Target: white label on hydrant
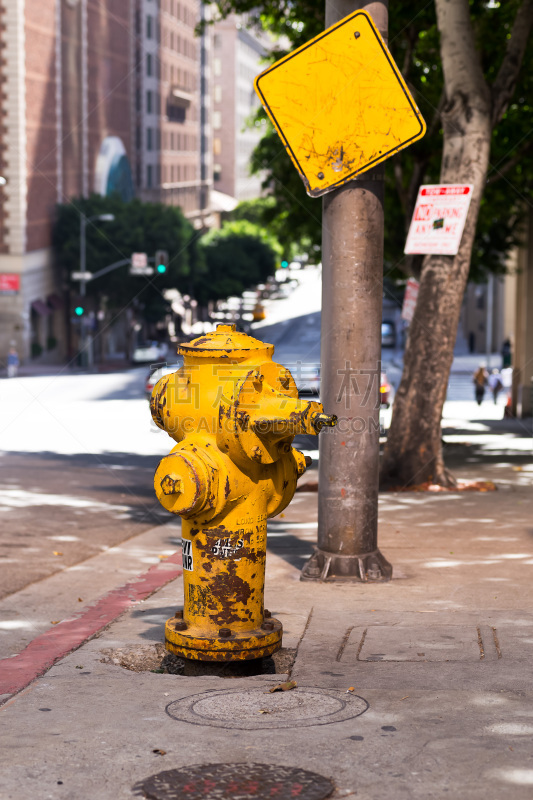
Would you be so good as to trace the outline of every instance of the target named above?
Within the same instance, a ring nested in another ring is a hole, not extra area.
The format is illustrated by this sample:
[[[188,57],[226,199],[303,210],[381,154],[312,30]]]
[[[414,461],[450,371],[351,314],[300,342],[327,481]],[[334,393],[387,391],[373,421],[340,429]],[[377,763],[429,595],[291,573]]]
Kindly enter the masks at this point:
[[[189,571],[193,571],[193,565],[192,544],[191,540],[182,539],[182,553],[183,569]]]

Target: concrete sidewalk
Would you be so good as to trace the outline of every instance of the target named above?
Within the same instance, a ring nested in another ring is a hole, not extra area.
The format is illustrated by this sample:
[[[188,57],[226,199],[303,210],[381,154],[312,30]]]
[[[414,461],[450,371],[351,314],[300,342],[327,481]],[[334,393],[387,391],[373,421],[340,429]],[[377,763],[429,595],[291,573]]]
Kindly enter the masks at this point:
[[[266,674],[243,678],[197,677],[150,672],[160,664],[165,621],[183,601],[181,577],[165,583],[144,601],[135,601],[113,622],[5,703],[0,712],[3,723],[0,738],[5,756],[0,797],[12,800],[47,798],[118,800],[145,795],[134,785],[163,770],[209,763],[258,763],[306,769],[330,779],[336,787],[333,796],[368,800],[454,797],[464,799],[530,798],[533,793],[533,681],[530,664],[533,654],[532,568],[533,564],[533,464],[529,452],[512,456],[505,452],[479,465],[457,454],[455,472],[462,478],[495,480],[499,488],[493,492],[383,494],[380,498],[380,548],[395,568],[390,584],[360,585],[300,583],[298,574],[316,539],[316,493],[300,491],[284,514],[270,522],[265,605],[283,622],[286,664],[295,656],[291,675],[299,684],[297,689],[273,695],[267,691],[282,675]],[[132,671],[119,665],[128,661],[147,671]]]

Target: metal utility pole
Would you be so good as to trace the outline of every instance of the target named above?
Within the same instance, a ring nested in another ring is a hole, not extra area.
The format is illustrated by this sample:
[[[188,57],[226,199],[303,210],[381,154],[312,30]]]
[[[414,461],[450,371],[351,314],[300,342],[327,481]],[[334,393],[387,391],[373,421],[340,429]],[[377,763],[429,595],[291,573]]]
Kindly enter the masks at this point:
[[[302,580],[382,581],[391,579],[392,567],[379,551],[377,541],[382,290],[384,218],[383,204],[384,196],[383,166],[377,166],[325,196],[323,200],[323,263],[321,371],[321,399],[328,412],[338,415],[339,425],[323,433],[320,443],[319,480],[318,547],[302,572]],[[388,2],[358,2],[354,0],[326,0],[326,28],[357,10],[367,10],[386,41],[388,26]]]
[[[486,353],[487,369],[490,370],[491,368],[492,342],[493,338],[494,290],[494,276],[491,272],[488,277],[487,290],[486,319]]]

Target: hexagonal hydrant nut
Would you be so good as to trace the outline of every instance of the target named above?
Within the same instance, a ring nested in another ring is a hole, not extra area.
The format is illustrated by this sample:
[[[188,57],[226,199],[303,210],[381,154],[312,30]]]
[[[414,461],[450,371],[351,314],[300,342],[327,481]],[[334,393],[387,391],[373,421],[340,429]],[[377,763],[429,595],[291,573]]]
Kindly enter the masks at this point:
[[[168,495],[180,494],[183,489],[182,479],[179,477],[175,477],[175,478],[170,475],[166,475],[162,480],[160,484],[163,494]]]

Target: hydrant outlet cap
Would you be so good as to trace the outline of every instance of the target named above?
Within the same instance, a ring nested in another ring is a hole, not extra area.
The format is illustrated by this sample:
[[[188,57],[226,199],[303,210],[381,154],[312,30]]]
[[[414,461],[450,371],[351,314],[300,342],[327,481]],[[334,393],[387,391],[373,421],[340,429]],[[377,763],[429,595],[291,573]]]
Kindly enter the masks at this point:
[[[234,325],[223,324],[218,326],[215,331],[201,336],[189,342],[180,344],[177,352],[182,355],[195,357],[224,359],[247,358],[256,353],[262,351],[271,356],[274,351],[274,346],[256,339],[242,332],[236,331]]]

